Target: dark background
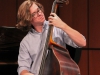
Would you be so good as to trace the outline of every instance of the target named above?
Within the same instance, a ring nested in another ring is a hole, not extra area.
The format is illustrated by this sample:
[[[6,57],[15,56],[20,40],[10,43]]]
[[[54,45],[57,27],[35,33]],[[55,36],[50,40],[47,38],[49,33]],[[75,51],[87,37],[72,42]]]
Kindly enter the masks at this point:
[[[100,30],[99,26],[100,28],[100,0],[69,0],[69,4],[67,5],[64,4],[63,7],[59,8],[59,9],[58,13],[60,18],[70,26],[75,29],[77,30],[85,36],[87,41],[87,46],[81,49],[81,54],[80,59],[78,63],[79,66],[81,70],[81,75],[98,75],[100,74],[99,70],[100,72],[100,57],[99,59],[100,55],[100,36],[99,34]],[[13,27],[16,25],[17,21],[17,12],[19,5],[25,0],[0,0],[0,26],[4,26]],[[53,0],[37,0],[44,5],[46,18],[47,19],[51,11],[51,7],[52,7]],[[4,75],[4,74],[2,74],[6,72],[3,72],[5,70],[7,72],[6,74],[9,73],[9,75],[12,75],[6,70],[7,68],[7,66],[3,67],[1,66],[5,65],[9,64],[8,63],[4,63],[4,62],[2,63],[1,61],[0,66],[1,64],[0,69],[1,72],[2,70],[1,74],[0,75]],[[9,71],[11,71],[15,73],[16,72],[16,68],[15,70],[14,65],[16,67],[17,67],[16,63],[17,62],[13,63],[14,66],[13,67],[11,62],[8,66],[11,67]],[[14,58],[17,59],[17,57]],[[1,49],[0,52],[2,51]],[[13,55],[12,56],[13,58]]]

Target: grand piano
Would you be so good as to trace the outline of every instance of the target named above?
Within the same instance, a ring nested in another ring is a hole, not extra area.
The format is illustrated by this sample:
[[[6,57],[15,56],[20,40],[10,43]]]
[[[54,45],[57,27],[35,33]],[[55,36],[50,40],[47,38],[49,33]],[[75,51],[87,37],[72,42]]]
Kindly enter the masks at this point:
[[[27,33],[28,32],[24,32],[14,27],[1,26],[0,29],[0,75],[18,75],[17,72],[17,66],[18,68],[17,61],[19,47],[20,42],[22,39]]]
[[[18,66],[17,61],[19,49],[19,46],[20,42],[27,33],[27,32],[22,31],[14,27],[1,26],[0,29],[0,75],[18,75],[17,72],[17,68]],[[73,60],[74,59],[76,62],[77,64],[80,58],[81,50],[76,50],[76,49],[71,47],[67,45],[66,45]]]

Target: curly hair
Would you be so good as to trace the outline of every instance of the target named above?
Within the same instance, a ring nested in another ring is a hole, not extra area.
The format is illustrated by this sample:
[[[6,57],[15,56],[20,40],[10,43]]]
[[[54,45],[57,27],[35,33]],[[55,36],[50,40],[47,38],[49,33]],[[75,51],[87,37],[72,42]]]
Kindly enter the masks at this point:
[[[39,8],[40,8],[42,12],[44,12],[44,8],[42,4],[39,3],[35,0],[27,0],[23,2],[20,6],[18,10],[17,16],[18,20],[17,24],[16,25],[17,28],[23,30],[28,31],[31,27],[31,23],[30,22],[32,18],[30,11],[30,8],[34,2]]]

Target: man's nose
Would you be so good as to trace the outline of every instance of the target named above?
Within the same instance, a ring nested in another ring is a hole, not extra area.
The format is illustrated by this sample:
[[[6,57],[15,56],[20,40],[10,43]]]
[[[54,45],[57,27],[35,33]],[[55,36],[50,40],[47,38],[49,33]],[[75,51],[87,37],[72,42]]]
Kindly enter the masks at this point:
[[[38,12],[38,15],[41,15],[41,12]]]

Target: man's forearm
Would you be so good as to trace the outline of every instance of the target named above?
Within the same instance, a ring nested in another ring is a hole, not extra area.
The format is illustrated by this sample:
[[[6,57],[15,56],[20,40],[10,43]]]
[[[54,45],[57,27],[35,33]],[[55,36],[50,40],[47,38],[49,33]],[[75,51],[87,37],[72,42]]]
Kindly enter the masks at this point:
[[[26,70],[23,70],[20,75],[35,75]]]

